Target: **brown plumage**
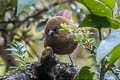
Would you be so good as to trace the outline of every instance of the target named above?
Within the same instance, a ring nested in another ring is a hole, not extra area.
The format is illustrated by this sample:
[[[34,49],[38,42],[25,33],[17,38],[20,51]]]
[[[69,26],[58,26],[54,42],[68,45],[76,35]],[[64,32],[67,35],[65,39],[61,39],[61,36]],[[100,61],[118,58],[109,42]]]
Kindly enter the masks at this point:
[[[72,53],[75,48],[76,48],[78,43],[74,41],[74,37],[68,34],[70,33],[66,30],[59,30],[63,27],[60,27],[61,22],[62,23],[67,23],[65,24],[70,25],[71,28],[75,28],[75,27],[70,19],[72,18],[72,12],[71,12],[67,10],[64,10],[60,12],[50,19],[48,21],[46,25],[45,32],[45,47],[48,46],[52,47],[54,53],[62,55],[64,54],[68,54]]]

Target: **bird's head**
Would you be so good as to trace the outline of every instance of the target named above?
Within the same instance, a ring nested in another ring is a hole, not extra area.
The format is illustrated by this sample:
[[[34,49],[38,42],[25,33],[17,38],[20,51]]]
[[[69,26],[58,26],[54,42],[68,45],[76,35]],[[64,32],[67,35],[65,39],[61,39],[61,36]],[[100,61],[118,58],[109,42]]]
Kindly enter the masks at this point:
[[[47,24],[46,25],[45,34],[48,35],[52,35],[56,33],[59,33],[61,28],[63,27],[60,27],[61,22],[62,23],[66,23],[66,24],[71,26],[71,28],[74,27],[73,23],[71,22],[72,16],[72,12],[67,10],[63,10],[59,12],[56,14],[57,15],[48,20]],[[66,32],[66,31],[65,30],[65,32]]]
[[[59,25],[61,24],[65,24],[64,23],[68,25],[70,25],[70,27],[74,27],[74,26],[71,22],[70,20],[63,16],[55,16],[50,19],[48,21],[46,25],[45,32],[45,34],[49,36],[52,35],[62,33],[67,33],[69,32],[65,30],[61,31],[62,30],[59,30],[63,28]]]

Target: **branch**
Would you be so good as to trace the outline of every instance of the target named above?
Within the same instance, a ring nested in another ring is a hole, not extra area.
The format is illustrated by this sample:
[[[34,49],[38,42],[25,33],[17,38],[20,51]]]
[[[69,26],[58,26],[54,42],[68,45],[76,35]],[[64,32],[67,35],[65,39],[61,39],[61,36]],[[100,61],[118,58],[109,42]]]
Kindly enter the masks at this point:
[[[110,68],[110,69],[115,76],[116,76],[118,80],[120,80],[119,76],[114,72],[112,68]]]
[[[6,21],[0,21],[0,23],[23,23],[27,21],[31,18],[35,18],[39,15],[49,10],[50,7],[58,5],[60,3],[57,1],[53,3],[41,10],[34,14],[30,16],[29,16],[23,20],[22,21],[18,20],[14,20]],[[60,4],[67,3],[69,1],[63,1],[65,2],[61,2]]]

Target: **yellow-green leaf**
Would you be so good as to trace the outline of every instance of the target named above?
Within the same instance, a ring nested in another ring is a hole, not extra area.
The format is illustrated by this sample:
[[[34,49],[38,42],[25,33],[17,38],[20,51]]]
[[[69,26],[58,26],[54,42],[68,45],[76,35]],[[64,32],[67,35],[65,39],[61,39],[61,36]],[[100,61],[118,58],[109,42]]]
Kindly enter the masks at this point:
[[[120,44],[116,46],[111,53],[109,64],[111,65],[112,64],[117,60],[120,58]]]

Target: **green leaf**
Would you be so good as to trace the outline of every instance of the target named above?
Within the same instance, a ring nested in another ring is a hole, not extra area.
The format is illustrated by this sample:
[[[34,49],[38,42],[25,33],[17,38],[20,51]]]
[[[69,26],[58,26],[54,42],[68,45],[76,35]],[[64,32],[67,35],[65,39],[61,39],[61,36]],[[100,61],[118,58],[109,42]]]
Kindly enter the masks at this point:
[[[75,80],[93,80],[94,73],[92,71],[91,73],[89,69],[91,68],[87,66],[83,66],[85,67],[82,67],[78,74],[76,75]]]
[[[21,64],[25,64],[25,61],[19,60],[17,61]]]
[[[22,64],[21,63],[20,68],[24,70],[25,68],[26,70],[26,66]]]
[[[100,64],[101,60],[106,56],[110,54],[114,49],[114,48],[120,44],[120,29],[118,29],[114,31],[104,40],[102,40],[97,50],[96,58],[97,62],[97,64]],[[115,53],[115,52],[114,51],[114,53]]]
[[[115,6],[115,0],[99,0],[101,1],[106,5],[113,10]]]
[[[39,1],[41,0],[18,0],[17,9],[17,16],[21,11],[22,13],[23,9],[33,4],[38,2]]]
[[[27,65],[28,65],[32,64],[29,62],[24,63]]]
[[[87,7],[87,8],[90,12],[90,13],[94,14],[98,16],[102,16],[110,18],[112,17],[112,11],[103,3],[97,0],[76,0],[80,3],[81,3]]]
[[[27,62],[25,63],[26,67],[28,67],[32,64],[29,62]]]
[[[13,48],[17,48],[17,45],[12,43],[8,45],[9,47]]]
[[[82,39],[82,35],[81,34],[77,34],[75,35],[78,41]]]
[[[78,31],[79,29],[80,28],[76,28],[72,30],[72,33],[74,33]]]
[[[110,28],[111,26],[111,28],[115,28],[115,29],[120,27],[120,21],[113,19],[108,19],[111,24]]]
[[[61,22],[60,27],[65,28],[66,26],[66,24],[65,23],[62,23]]]
[[[88,31],[85,31],[85,34],[86,38],[89,38],[91,35],[90,31],[86,30]]]
[[[119,27],[120,26],[120,22],[116,20],[107,18],[106,17],[102,17],[91,14],[90,14],[86,16],[82,22],[81,21],[80,27],[89,27],[102,28],[115,28],[115,29]]]
[[[111,53],[109,64],[111,65],[112,64],[117,60],[120,58],[120,44],[118,45],[117,45]]]
[[[60,24],[60,27],[64,28],[65,30],[70,31],[71,29],[69,25],[66,25],[66,23],[62,24]]]
[[[13,7],[16,7],[17,5],[17,1],[19,0],[8,0],[9,5],[10,4],[12,4]]]
[[[119,15],[115,18],[118,19],[120,22],[120,15]]]
[[[96,40],[93,38],[89,38],[88,41],[90,43],[92,43]]]
[[[20,61],[24,61],[24,59],[22,58],[23,57],[18,54],[15,53],[11,55],[15,56],[16,59]]]

